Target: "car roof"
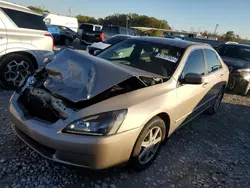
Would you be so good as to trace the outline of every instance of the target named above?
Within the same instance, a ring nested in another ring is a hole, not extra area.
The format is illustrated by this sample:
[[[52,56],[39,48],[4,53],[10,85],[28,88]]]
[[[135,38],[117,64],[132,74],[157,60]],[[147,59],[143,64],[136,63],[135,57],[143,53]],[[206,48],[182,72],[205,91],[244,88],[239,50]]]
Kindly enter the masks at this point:
[[[217,47],[224,45],[222,46],[230,46],[241,47],[245,47],[250,48],[250,45],[248,44],[239,44],[241,43],[237,44],[233,43],[230,43],[226,44],[222,44]]]
[[[125,37],[130,38],[135,37],[131,35],[117,34],[112,37]]]
[[[36,13],[30,9],[24,6],[23,6],[16,4],[3,1],[0,1],[0,8],[5,8],[19,11],[33,14],[43,16],[40,14]]]
[[[81,23],[78,25],[85,25],[98,26],[102,27],[102,25],[95,24],[89,23]]]
[[[142,36],[140,37],[133,37],[132,39],[144,41],[148,42],[159,43],[164,45],[168,45],[177,47],[182,48],[186,48],[193,45],[200,45],[204,46],[204,45],[208,46],[205,44],[199,43],[183,40],[179,40],[167,38],[153,37],[146,37]]]

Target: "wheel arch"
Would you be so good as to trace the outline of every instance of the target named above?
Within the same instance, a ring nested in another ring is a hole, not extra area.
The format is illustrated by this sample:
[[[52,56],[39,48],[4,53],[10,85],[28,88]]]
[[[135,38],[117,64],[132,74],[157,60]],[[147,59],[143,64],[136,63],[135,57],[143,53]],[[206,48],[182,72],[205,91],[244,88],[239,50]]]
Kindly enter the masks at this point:
[[[143,126],[143,127],[138,135],[138,136],[134,144],[133,148],[131,152],[131,155],[129,156],[134,157],[138,154],[135,154],[139,152],[134,153],[134,150],[138,139],[143,129],[147,123],[149,123],[152,119],[157,117],[163,120],[165,124],[166,129],[165,134],[164,141],[163,139],[163,144],[166,143],[168,136],[169,136],[170,124],[171,123],[169,114],[165,112],[160,112],[162,113],[159,113],[155,115],[146,122]]]
[[[158,116],[159,117],[164,121],[166,128],[166,132],[164,140],[164,141],[168,140],[166,139],[169,135],[170,125],[171,120],[170,122],[170,117],[168,113],[164,112],[162,113],[160,113],[155,116],[156,118]]]
[[[6,57],[10,56],[14,54],[20,54],[28,57],[34,64],[33,64],[35,67],[36,70],[38,67],[38,62],[34,55],[35,54],[32,54],[26,51],[15,51],[13,52],[7,53],[2,56],[1,55],[0,61],[1,63],[1,60],[5,58]]]

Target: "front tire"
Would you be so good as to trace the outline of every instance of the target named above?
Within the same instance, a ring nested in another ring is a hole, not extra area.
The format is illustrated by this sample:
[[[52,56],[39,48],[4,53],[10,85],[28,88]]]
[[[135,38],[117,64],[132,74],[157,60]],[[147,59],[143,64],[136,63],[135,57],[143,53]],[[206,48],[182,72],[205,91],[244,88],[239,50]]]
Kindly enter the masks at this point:
[[[164,122],[161,118],[157,117],[156,117],[152,119],[145,125],[138,138],[134,147],[132,155],[129,163],[130,163],[131,168],[132,168],[137,171],[140,171],[149,167],[156,157],[161,147],[163,141],[164,141],[166,134],[166,126]]]
[[[11,54],[7,55],[1,59],[0,70],[0,80],[5,90],[6,89],[16,89],[23,85],[32,72],[36,71],[35,70],[34,62],[27,56],[22,54],[14,53],[15,54]]]

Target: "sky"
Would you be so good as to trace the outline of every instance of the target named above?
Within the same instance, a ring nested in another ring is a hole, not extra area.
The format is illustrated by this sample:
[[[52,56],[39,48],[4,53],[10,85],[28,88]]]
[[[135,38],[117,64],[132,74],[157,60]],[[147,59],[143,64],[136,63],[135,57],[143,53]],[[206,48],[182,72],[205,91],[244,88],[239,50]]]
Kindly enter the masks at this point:
[[[9,0],[7,1],[27,6],[30,5],[43,7],[53,13],[66,15],[69,14],[69,9],[71,9],[71,14],[74,15],[80,14],[88,16],[92,16],[96,18],[103,17],[116,13],[134,13],[151,16],[161,19],[167,20],[169,24],[173,29],[190,31],[192,27],[196,31],[206,31],[214,32],[216,24],[219,24],[217,32],[221,34],[231,30],[242,37],[246,37],[250,39],[250,0]]]

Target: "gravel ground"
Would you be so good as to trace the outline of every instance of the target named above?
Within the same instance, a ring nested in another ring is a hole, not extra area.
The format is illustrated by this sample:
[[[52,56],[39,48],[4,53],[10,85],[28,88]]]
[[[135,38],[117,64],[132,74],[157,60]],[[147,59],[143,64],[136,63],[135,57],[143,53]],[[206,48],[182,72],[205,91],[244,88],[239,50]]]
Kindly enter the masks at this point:
[[[30,149],[14,135],[10,127],[11,123],[6,116],[8,100],[11,92],[0,92],[0,187],[26,187],[32,188],[35,187],[43,188],[47,187],[51,188],[58,187],[72,187],[114,188],[165,187],[172,188],[185,187],[202,187],[206,188],[211,187],[234,187],[245,188],[250,187],[250,127],[250,97],[243,97],[234,95],[226,94],[220,110],[217,115],[213,116],[202,115],[191,123],[178,130],[172,135],[167,143],[162,149],[159,156],[152,166],[143,172],[137,173],[125,168],[119,168],[100,171],[94,171],[63,165],[44,159]]]

